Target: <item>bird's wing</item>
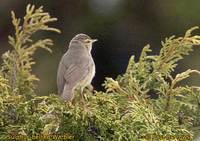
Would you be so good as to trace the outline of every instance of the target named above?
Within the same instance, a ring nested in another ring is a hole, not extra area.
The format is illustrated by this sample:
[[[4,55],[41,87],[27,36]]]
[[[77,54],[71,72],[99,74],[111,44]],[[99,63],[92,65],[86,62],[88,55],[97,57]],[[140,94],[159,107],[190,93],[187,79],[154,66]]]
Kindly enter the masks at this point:
[[[76,62],[76,61],[71,64],[70,65],[66,70],[64,73],[64,78],[66,83],[67,83],[72,87],[76,86],[75,85],[86,77],[89,71],[89,62],[87,58],[83,59],[78,60],[78,62]]]
[[[64,73],[66,69],[64,65],[60,62],[58,67],[57,76],[57,84],[58,94],[62,94],[63,88],[64,90],[65,81],[64,77]]]
[[[84,53],[82,49],[83,47],[80,48],[80,51],[77,46],[76,49],[78,49],[74,52],[70,52],[70,50],[63,56],[60,62],[58,70],[57,79],[58,90],[59,94],[61,94],[64,88],[65,84],[66,84],[72,89],[75,85],[86,77],[89,71],[89,66],[90,61],[88,57],[81,55]]]

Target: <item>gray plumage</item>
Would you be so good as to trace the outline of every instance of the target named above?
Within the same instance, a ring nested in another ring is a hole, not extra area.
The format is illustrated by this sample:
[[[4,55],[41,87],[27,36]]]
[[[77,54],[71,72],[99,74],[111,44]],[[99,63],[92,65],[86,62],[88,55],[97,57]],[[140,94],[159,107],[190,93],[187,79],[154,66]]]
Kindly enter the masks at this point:
[[[84,34],[77,34],[71,41],[68,48],[67,52],[63,55],[59,64],[57,75],[57,82],[58,92],[63,100],[68,101],[72,101],[74,97],[74,91],[76,88],[80,88],[82,92],[85,87],[91,84],[91,82],[95,74],[95,65],[93,59],[91,55],[92,43],[96,41],[92,39],[88,36]]]

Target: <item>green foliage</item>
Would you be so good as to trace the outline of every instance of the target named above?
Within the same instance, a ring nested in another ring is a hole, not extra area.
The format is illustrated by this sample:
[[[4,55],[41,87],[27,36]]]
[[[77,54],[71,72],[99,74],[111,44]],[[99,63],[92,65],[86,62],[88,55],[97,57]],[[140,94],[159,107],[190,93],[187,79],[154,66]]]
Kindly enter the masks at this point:
[[[181,86],[177,83],[189,77],[193,73],[200,74],[199,71],[190,69],[173,77],[171,74],[177,65],[177,62],[190,52],[194,46],[200,45],[200,36],[191,34],[197,27],[192,28],[185,33],[184,37],[177,37],[173,36],[162,42],[162,47],[159,55],[151,56],[147,54],[151,52],[150,45],[145,46],[142,52],[138,62],[135,62],[134,56],[131,57],[126,71],[123,75],[118,76],[116,80],[110,78],[106,78],[104,85],[106,92],[86,90],[83,92],[88,96],[84,102],[80,100],[80,95],[77,90],[75,101],[72,105],[61,100],[56,95],[44,96],[38,96],[35,92],[35,82],[39,79],[31,73],[31,66],[35,63],[32,56],[38,48],[43,48],[51,52],[49,46],[53,45],[52,39],[42,39],[38,41],[31,40],[32,35],[41,30],[60,32],[58,29],[52,28],[47,25],[50,22],[56,21],[56,18],[51,18],[48,13],[43,12],[42,7],[36,9],[34,6],[28,5],[25,16],[23,21],[16,18],[14,12],[12,12],[12,21],[15,28],[15,36],[9,36],[9,42],[13,49],[3,54],[3,64],[1,65],[0,78],[0,140],[8,140],[8,138],[23,136],[25,139],[31,140],[38,135],[68,134],[71,140],[88,141],[98,140],[107,141],[113,140],[114,141],[139,141],[174,140],[181,140],[182,138],[191,139],[200,132],[200,87],[194,86]],[[151,95],[157,95],[156,99],[150,98]]]

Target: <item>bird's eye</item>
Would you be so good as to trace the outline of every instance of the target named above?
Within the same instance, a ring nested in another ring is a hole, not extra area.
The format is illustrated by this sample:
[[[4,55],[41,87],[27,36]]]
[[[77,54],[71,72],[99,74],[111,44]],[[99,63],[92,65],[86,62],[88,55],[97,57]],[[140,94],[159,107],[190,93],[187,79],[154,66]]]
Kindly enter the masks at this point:
[[[90,40],[85,40],[85,43],[90,43]]]

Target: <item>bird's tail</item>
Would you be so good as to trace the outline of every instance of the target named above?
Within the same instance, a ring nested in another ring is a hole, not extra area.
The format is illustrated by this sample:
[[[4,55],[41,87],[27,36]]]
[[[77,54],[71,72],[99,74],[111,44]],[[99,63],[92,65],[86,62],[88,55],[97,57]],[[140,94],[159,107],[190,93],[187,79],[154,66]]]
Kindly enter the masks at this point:
[[[61,96],[62,99],[69,102],[73,100],[74,96],[74,92],[73,89],[68,87],[68,85],[65,85],[62,93]]]

